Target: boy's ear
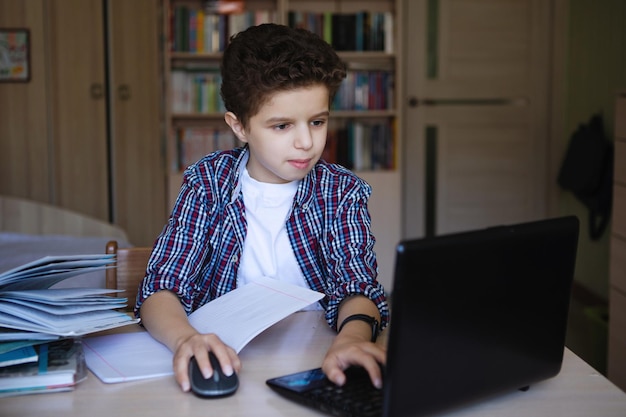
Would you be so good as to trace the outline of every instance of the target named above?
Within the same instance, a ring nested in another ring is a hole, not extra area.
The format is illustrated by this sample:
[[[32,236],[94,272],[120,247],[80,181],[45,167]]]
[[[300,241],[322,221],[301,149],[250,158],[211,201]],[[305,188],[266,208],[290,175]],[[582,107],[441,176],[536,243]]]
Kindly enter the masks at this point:
[[[244,127],[237,117],[233,112],[226,112],[224,117],[226,122],[230,127],[239,140],[243,142],[247,142],[247,140]]]

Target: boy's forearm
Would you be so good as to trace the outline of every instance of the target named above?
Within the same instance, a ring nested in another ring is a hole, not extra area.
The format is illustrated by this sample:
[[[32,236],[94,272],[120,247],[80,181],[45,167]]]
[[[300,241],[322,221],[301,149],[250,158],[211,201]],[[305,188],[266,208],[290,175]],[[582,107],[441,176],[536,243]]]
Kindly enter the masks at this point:
[[[367,297],[361,295],[357,295],[348,298],[343,301],[339,308],[338,314],[337,329],[338,329],[346,318],[354,314],[363,314],[374,317],[379,324],[381,319],[379,311],[375,304]],[[342,336],[350,336],[362,338],[368,341],[370,340],[372,333],[371,325],[361,320],[354,320],[346,323],[341,332]]]
[[[190,325],[186,314],[176,295],[169,291],[164,290],[156,293],[147,298],[141,307],[141,318],[144,326],[154,338],[164,344],[174,353],[179,345],[184,341],[196,333],[195,329]]]

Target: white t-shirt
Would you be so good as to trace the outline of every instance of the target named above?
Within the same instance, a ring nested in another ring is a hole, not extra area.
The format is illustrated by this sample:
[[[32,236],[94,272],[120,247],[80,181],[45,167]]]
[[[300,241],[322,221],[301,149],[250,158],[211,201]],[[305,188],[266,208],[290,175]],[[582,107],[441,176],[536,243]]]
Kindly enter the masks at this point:
[[[241,183],[247,223],[247,233],[238,273],[238,286],[242,286],[262,276],[286,282],[303,287],[309,288],[298,264],[289,240],[286,229],[286,221],[289,216],[295,194],[300,181],[295,181],[283,184],[264,183],[257,181],[250,177],[246,168],[243,173]],[[320,309],[319,303],[315,303],[306,309]]]

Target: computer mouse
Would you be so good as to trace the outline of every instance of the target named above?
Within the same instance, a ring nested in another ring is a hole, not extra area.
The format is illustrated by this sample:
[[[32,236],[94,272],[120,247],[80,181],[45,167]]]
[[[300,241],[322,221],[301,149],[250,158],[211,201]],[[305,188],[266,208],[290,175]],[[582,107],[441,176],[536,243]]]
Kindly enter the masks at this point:
[[[213,375],[209,378],[205,379],[194,356],[192,357],[189,364],[189,376],[191,385],[191,389],[193,393],[200,397],[207,398],[216,398],[228,396],[234,394],[238,387],[238,378],[235,372],[230,376],[226,376],[223,372],[220,364],[217,358],[213,352],[209,352],[209,358],[213,371]]]

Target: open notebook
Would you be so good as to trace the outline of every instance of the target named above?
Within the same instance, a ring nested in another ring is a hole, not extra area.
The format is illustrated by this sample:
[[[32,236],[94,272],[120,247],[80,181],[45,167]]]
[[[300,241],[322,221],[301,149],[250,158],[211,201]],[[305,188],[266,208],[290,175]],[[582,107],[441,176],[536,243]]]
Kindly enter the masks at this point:
[[[403,241],[397,246],[391,321],[383,390],[377,390],[370,384],[367,374],[360,369],[350,369],[346,385],[339,390],[325,378],[318,368],[268,380],[267,384],[278,392],[294,400],[337,416],[392,416],[397,417],[428,414],[457,407],[498,394],[520,389],[558,374],[562,363],[571,284],[574,272],[579,224],[575,216],[553,219],[455,234],[426,239]],[[349,392],[363,397],[349,402],[357,409],[352,412],[346,402]]]

